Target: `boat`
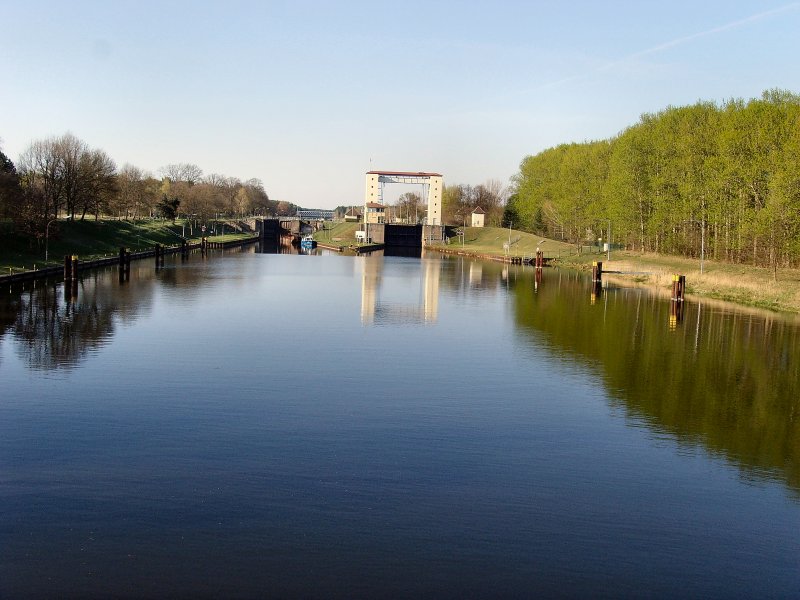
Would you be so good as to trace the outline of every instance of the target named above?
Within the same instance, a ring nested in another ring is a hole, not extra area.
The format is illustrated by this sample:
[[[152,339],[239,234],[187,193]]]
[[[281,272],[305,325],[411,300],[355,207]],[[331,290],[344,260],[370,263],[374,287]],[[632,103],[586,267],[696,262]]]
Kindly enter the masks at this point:
[[[309,249],[313,249],[317,246],[317,242],[315,241],[311,235],[305,235],[301,240],[300,244],[301,248]]]

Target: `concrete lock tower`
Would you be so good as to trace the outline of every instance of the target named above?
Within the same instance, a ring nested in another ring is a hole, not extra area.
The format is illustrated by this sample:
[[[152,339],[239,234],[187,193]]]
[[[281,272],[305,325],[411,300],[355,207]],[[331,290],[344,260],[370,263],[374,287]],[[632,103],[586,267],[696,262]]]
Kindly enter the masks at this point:
[[[383,198],[383,186],[388,183],[417,184],[423,187],[423,199],[427,191],[427,215],[425,225],[438,226],[442,225],[441,216],[443,177],[440,173],[424,172],[375,171],[368,171],[366,175],[365,190],[364,223],[383,223],[383,213],[384,209]]]

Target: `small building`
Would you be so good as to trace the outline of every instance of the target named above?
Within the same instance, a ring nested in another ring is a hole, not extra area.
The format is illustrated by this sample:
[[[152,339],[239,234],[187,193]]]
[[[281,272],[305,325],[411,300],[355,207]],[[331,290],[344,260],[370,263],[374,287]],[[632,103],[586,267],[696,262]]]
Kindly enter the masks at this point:
[[[381,224],[385,223],[386,209],[385,205],[373,202],[368,202],[366,205],[367,212],[365,222],[368,224]]]
[[[471,227],[484,227],[485,215],[485,211],[481,207],[477,207],[472,211],[471,218]]]
[[[345,222],[361,222],[362,218],[362,214],[360,210],[355,207],[350,207],[346,212],[344,216]]]

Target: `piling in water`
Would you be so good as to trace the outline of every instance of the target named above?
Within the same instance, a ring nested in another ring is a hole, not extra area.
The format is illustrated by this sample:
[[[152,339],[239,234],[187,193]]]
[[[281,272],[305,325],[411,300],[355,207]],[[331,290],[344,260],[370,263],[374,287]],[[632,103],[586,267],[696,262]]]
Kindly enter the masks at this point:
[[[673,274],[672,301],[681,303],[684,301],[685,289],[686,284],[684,275]]]

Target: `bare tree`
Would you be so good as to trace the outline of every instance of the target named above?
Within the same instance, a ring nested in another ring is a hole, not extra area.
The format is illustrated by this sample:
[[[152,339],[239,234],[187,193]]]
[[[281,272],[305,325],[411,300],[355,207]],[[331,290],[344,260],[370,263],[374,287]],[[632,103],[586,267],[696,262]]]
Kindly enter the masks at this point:
[[[53,137],[48,139],[34,141],[22,154],[20,158],[20,173],[26,190],[36,190],[37,203],[43,214],[39,216],[45,220],[52,216],[57,216],[62,198],[63,180],[61,176],[61,162],[57,149],[57,138]]]
[[[164,166],[160,170],[163,176],[167,177],[172,183],[184,182],[191,186],[197,183],[202,179],[203,171],[197,165],[188,163],[178,163]]]
[[[96,221],[99,217],[100,213],[106,211],[112,198],[117,192],[116,164],[104,151],[97,149],[82,153],[79,161],[77,201],[81,211],[81,221],[89,211],[94,214]]]
[[[62,190],[64,206],[70,219],[74,219],[78,206],[79,201],[84,192],[81,188],[82,182],[81,163],[85,154],[90,152],[87,144],[69,132],[56,140],[55,149],[60,165],[60,176],[63,183]]]

